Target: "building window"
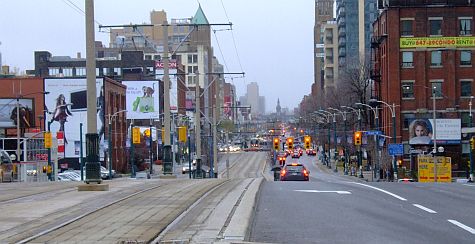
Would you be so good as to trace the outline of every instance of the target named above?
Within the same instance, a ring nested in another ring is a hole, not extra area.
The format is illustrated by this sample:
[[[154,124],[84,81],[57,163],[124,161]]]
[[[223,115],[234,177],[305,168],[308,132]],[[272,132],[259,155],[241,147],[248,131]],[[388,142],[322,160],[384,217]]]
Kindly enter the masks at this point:
[[[86,76],[86,68],[84,67],[76,67],[76,76]]]
[[[432,51],[431,54],[431,66],[442,66],[442,51]]]
[[[197,63],[198,61],[198,55],[188,55],[188,63]]]
[[[72,77],[73,75],[73,69],[71,68],[63,68],[62,71],[64,77]]]
[[[433,97],[435,95],[436,98],[441,98],[443,97],[442,90],[442,82],[440,81],[435,81],[431,82],[431,93]]]
[[[403,127],[404,129],[408,129],[409,128],[409,124],[415,119],[415,115],[413,114],[403,114]]]
[[[99,72],[101,72],[100,68],[96,68],[96,76],[101,76],[103,75]]]
[[[187,77],[187,81],[188,85],[192,85],[196,84],[196,82],[197,76],[193,75],[188,75]]]
[[[402,67],[405,68],[409,67],[413,67],[413,52],[402,52]]]
[[[468,97],[472,96],[472,81],[470,80],[461,80],[461,91],[460,96],[463,97]]]
[[[152,55],[145,55],[145,60],[152,60]]]
[[[470,35],[472,34],[471,29],[471,23],[472,19],[470,18],[461,18],[459,19],[460,27],[460,35]]]
[[[460,65],[471,65],[471,58],[472,54],[470,50],[464,50],[460,52]]]
[[[413,20],[401,20],[401,36],[413,36],[413,27],[412,29],[413,24]]]
[[[60,68],[56,68],[50,67],[49,70],[49,76],[57,76],[60,72]]]
[[[442,35],[442,19],[431,19],[429,20],[430,26],[430,35],[433,36],[438,36]]]
[[[121,76],[122,75],[121,70],[121,68],[114,68],[114,75],[117,76]]]
[[[402,82],[402,98],[414,98],[413,82]]]
[[[461,125],[462,129],[464,127],[471,127],[470,124],[470,113],[466,112],[465,113],[461,113]]]
[[[157,60],[161,60],[161,56],[159,55],[154,55],[153,58],[154,56],[154,60],[159,61]]]
[[[197,74],[198,72],[198,66],[188,66],[187,68],[188,70],[188,74]]]

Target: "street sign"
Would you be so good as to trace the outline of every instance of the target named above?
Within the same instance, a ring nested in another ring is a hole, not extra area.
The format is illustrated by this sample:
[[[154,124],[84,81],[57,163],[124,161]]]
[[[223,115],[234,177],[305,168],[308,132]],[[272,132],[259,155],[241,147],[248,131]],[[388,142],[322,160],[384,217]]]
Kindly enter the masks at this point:
[[[434,182],[434,157],[430,156],[418,156],[418,182]],[[435,157],[436,161],[437,178],[437,182],[445,182],[450,183],[452,179],[451,176],[451,157],[443,157],[439,156]]]
[[[404,149],[403,144],[389,144],[388,147],[389,155],[393,156],[397,156],[405,154],[404,153]]]
[[[133,127],[132,130],[132,134],[133,144],[140,144],[140,128],[138,127]]]
[[[382,135],[382,131],[365,131],[364,133],[367,135]]]

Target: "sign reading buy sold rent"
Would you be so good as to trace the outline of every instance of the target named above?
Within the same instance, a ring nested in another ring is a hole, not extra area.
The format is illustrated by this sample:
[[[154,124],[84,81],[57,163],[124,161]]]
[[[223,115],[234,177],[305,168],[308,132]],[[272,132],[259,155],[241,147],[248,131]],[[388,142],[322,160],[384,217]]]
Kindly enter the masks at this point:
[[[400,38],[400,49],[407,48],[435,48],[458,47],[475,47],[475,37],[410,37],[406,38]]]

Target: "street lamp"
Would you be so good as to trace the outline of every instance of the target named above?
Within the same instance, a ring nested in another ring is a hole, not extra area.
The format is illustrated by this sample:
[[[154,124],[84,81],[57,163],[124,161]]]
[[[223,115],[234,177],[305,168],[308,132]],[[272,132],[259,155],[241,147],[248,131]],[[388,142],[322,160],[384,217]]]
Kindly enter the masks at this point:
[[[108,129],[109,139],[109,175],[109,179],[112,179],[112,141],[112,121],[118,114],[123,112],[127,112],[127,110],[120,110],[111,115],[111,114],[108,115],[109,125]]]
[[[327,114],[333,117],[334,133],[334,153],[335,167],[334,172],[337,172],[336,156],[337,150],[337,143],[336,126],[336,117],[335,113],[328,112],[328,111],[320,109],[319,111]]]
[[[346,113],[348,112],[344,111],[343,111],[330,107],[327,109],[333,110],[338,112],[342,115],[344,122],[344,139],[342,144],[344,149],[345,162],[344,165],[344,174],[347,175],[348,173],[347,164],[348,166],[348,160],[346,144],[347,142],[347,127],[346,120],[347,122]]]
[[[20,126],[20,99],[25,97],[25,96],[37,94],[41,94],[45,95],[50,93],[49,92],[43,91],[41,92],[34,92],[26,94],[18,94],[16,98],[16,120],[17,140],[17,148],[16,153],[17,157],[17,161],[20,162],[20,155],[21,151],[20,146],[20,139],[21,135]]]
[[[330,121],[329,118],[330,116],[326,114],[322,113],[318,111],[314,111],[314,113],[318,115],[323,116],[326,120],[327,125],[329,125]],[[327,163],[327,158],[325,150],[325,145],[323,146],[324,160],[324,166],[326,163],[327,167],[329,167],[330,169],[331,166],[329,162],[329,160]],[[328,152],[330,156],[330,147],[331,143],[330,136],[330,126],[328,126]]]
[[[470,175],[469,182],[474,182],[474,164],[472,152],[473,149],[470,147],[469,153],[470,161]],[[469,127],[472,127],[472,120],[473,122],[472,113],[472,99],[475,97],[473,96],[470,97],[469,106],[469,119],[470,117],[469,123]]]
[[[437,88],[438,87],[434,86],[432,88],[422,85],[412,85],[415,86],[420,86],[425,88],[426,89],[430,89],[432,90],[433,110],[433,147],[432,154],[434,166],[434,183],[437,182],[437,164],[436,160],[437,144],[436,129],[437,125],[436,118],[436,92]],[[410,87],[408,86],[402,86],[406,89],[410,89]]]
[[[395,144],[397,143],[397,139],[396,122],[396,116],[395,105],[393,102],[392,106],[387,103],[383,101],[376,101],[383,104],[387,106],[390,110],[392,118],[393,136],[393,143]],[[393,171],[395,181],[397,178],[397,172],[396,157],[397,156],[393,155]]]
[[[374,166],[374,172],[373,174],[376,179],[377,175],[376,174],[380,163],[379,160],[379,149],[378,151],[379,143],[379,136],[377,133],[379,132],[376,132],[375,137],[375,150],[376,162]],[[367,104],[361,103],[355,103],[355,105],[360,105],[365,106],[369,108],[374,112],[375,118],[375,130],[377,131],[379,127],[379,120],[378,113],[378,109],[377,107],[373,107]]]
[[[362,160],[361,149],[361,145],[356,145],[357,149],[357,155],[358,165],[360,173],[360,178],[363,178]],[[358,115],[358,131],[361,131],[362,126],[361,123],[361,109],[357,109],[347,106],[339,106],[342,108],[350,109]],[[357,176],[357,173],[354,175]]]

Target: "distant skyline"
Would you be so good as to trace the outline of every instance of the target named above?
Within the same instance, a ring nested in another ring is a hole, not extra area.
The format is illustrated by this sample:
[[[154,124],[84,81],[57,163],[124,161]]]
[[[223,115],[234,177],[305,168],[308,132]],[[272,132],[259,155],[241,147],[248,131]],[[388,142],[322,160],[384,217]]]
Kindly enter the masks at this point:
[[[281,0],[239,0],[201,0],[201,6],[210,23],[233,23],[232,32],[225,27],[215,26],[212,41],[214,54],[225,67],[224,72],[245,72],[245,78],[227,77],[226,81],[235,84],[238,96],[245,96],[247,83],[254,82],[259,84],[260,94],[266,97],[266,112],[274,112],[278,97],[282,107],[295,108],[304,96],[310,93],[313,80],[313,45],[314,1],[310,0],[292,2]],[[42,1],[12,0],[1,0],[0,5],[0,36],[2,59],[2,64],[20,68],[21,71],[34,69],[34,51],[49,51],[55,56],[68,56],[75,57],[78,51],[85,57],[84,0],[46,0]],[[109,35],[105,32],[99,32],[98,24],[110,25],[150,23],[150,11],[155,10],[166,10],[168,19],[193,17],[199,5],[198,1],[188,0],[176,0],[172,1],[162,0],[137,0],[133,1],[119,0],[95,0],[96,39],[109,47]]]

